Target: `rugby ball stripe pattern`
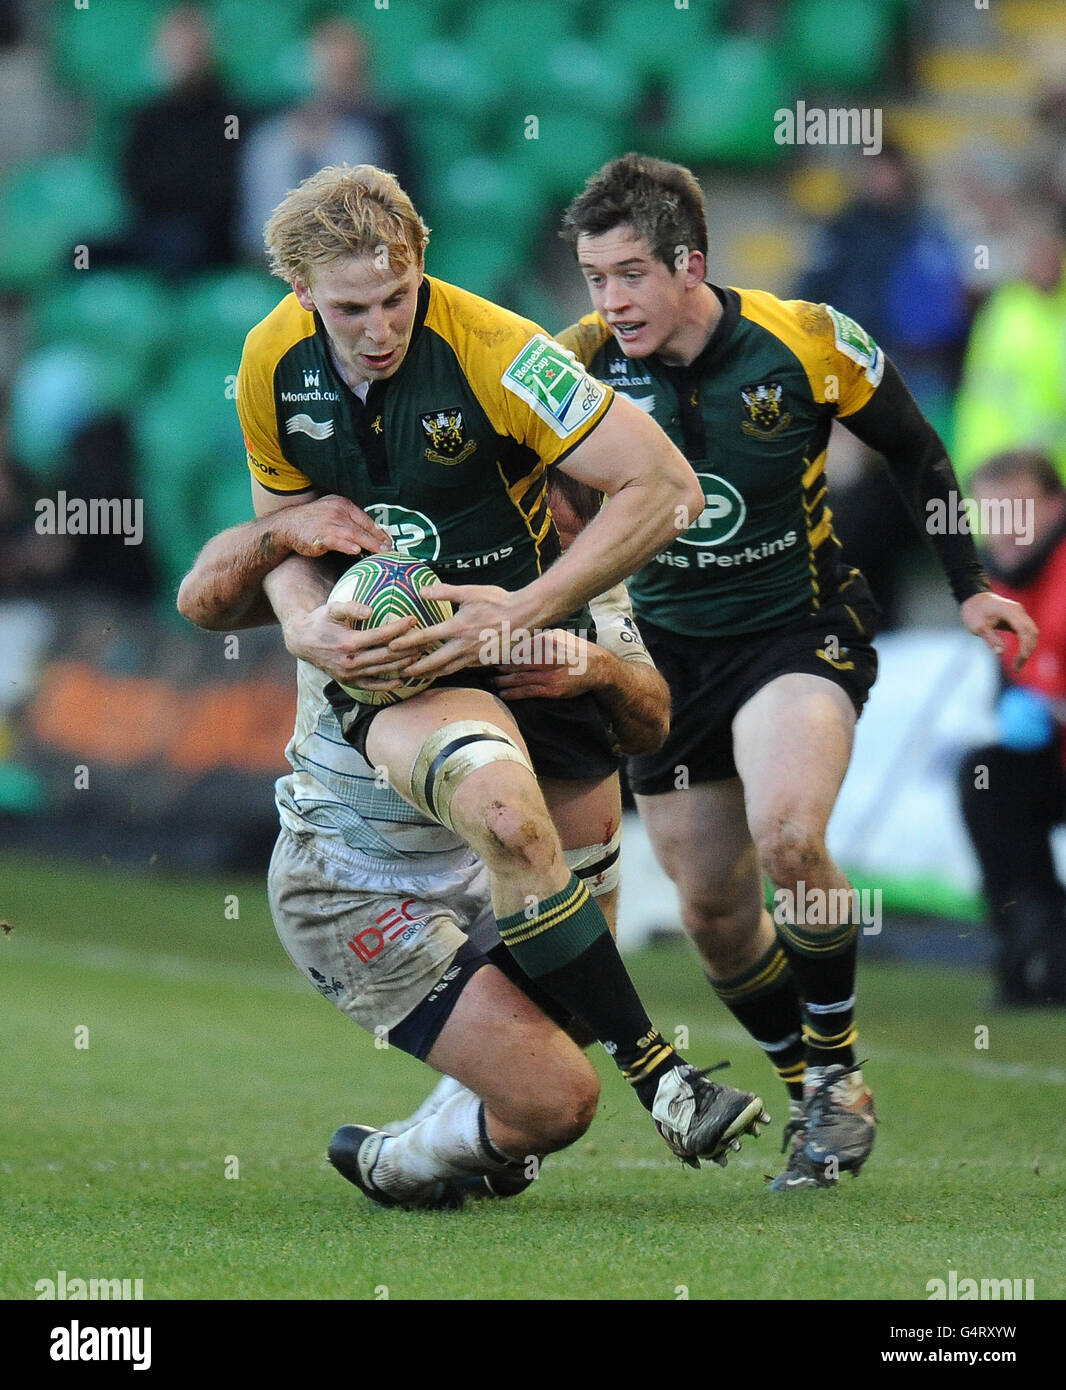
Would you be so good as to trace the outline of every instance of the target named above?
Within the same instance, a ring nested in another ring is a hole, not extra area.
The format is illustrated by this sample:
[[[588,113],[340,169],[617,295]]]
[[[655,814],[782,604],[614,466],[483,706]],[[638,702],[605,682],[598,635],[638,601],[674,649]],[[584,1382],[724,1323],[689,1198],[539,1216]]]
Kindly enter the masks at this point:
[[[363,556],[342,575],[330,593],[329,601],[356,602],[371,608],[371,616],[356,625],[362,630],[379,628],[405,617],[414,616],[422,629],[445,621],[453,615],[453,605],[445,600],[431,600],[424,597],[421,590],[438,582],[438,577],[424,561],[406,556],[398,552],[388,551]],[[434,677],[408,678],[394,691],[370,691],[342,684],[341,688],[357,702],[374,705],[389,705],[410,697],[431,686]]]

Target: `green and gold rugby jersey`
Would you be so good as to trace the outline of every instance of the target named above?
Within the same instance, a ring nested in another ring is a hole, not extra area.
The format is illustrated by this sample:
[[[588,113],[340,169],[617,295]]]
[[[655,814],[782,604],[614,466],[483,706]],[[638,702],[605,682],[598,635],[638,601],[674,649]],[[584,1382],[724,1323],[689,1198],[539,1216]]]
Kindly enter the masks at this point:
[[[724,310],[706,347],[688,368],[670,367],[652,358],[626,358],[601,316],[593,312],[557,337],[598,377],[648,412],[688,459],[703,484],[706,505],[701,517],[627,583],[636,614],[668,630],[695,636],[742,634],[777,627],[818,610],[836,591],[840,552],[826,498],[825,457],[831,422],[863,409],[879,388],[885,363],[883,352],[855,322],[829,306],[780,300],[767,292],[713,288]]]
[[[560,553],[548,505],[546,468],[558,462],[587,437],[607,412],[613,394],[534,324],[457,287],[426,276],[420,288],[414,330],[404,361],[389,380],[371,383],[364,404],[334,369],[322,323],[290,294],[247,337],[237,382],[237,403],[252,476],[270,492],[295,495],[310,489],[349,497],[392,534],[395,549],[428,562],[444,582],[494,584],[513,591],[534,580]]]

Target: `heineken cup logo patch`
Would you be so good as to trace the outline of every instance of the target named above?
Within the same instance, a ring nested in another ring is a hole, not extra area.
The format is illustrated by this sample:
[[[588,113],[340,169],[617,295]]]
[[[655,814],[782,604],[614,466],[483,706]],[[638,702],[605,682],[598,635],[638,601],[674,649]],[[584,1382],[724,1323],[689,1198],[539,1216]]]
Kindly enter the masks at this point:
[[[837,350],[863,368],[866,379],[875,387],[880,383],[884,368],[884,354],[866,331],[853,318],[826,304],[826,309],[834,328],[835,344]]]
[[[544,334],[537,334],[525,346],[505,371],[501,380],[504,387],[522,399],[562,438],[568,437],[593,415],[606,395],[606,388],[587,374],[570,352]]]

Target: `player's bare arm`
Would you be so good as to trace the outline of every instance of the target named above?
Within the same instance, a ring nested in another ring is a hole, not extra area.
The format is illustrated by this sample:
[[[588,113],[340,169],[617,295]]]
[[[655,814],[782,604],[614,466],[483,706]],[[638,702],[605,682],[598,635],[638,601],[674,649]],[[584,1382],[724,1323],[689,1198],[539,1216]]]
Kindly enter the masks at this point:
[[[608,712],[621,752],[632,755],[656,751],[663,744],[669,729],[670,695],[665,681],[654,667],[644,662],[625,661],[594,643],[561,629],[551,629],[537,634],[534,652],[538,661],[507,665],[493,683],[504,701],[532,698],[569,698],[591,691]]]
[[[841,421],[851,433],[885,457],[891,475],[919,529],[926,534],[929,502],[949,505],[962,491],[939,436],[921,413],[891,361],[886,361],[883,380],[867,405]],[[999,655],[1004,647],[999,631],[1010,630],[1018,636],[1019,648],[1014,665],[1018,671],[1036,647],[1038,628],[1021,605],[991,592],[969,533],[930,535],[958,603],[963,624]]]
[[[327,601],[332,581],[320,562],[300,555],[290,555],[263,579],[263,591],[281,628],[288,652],[300,659],[305,660],[336,680],[374,690],[395,689],[398,674],[411,659],[389,652],[388,641],[408,631],[416,620],[408,616],[378,629],[360,630],[354,625],[371,615],[363,604]]]
[[[998,634],[1006,629],[1014,632],[1019,641],[1018,651],[1013,662],[1013,669],[1018,672],[1035,649],[1039,635],[1037,626],[1021,604],[991,592],[975,594],[960,605],[960,615],[964,624],[970,632],[984,640],[997,656],[1003,654],[1004,641]]]
[[[442,645],[410,666],[410,674],[444,675],[476,663],[487,632],[530,630],[546,627],[630,575],[690,525],[705,506],[702,490],[691,467],[656,424],[630,402],[617,396],[600,424],[559,466],[563,471],[608,495],[604,507],[557,563],[531,583],[513,593],[491,586],[437,585],[427,595],[450,599],[460,610],[447,622],[394,641],[393,651],[411,651],[439,641]]]
[[[313,490],[293,497],[275,495],[251,480],[256,518],[219,534],[206,545],[180,587],[177,602],[178,611],[196,625],[209,630],[228,630],[274,622],[274,614],[262,591],[263,578],[291,554],[316,558],[333,552],[352,555],[389,548],[391,538],[351,501],[338,495],[321,497]]]

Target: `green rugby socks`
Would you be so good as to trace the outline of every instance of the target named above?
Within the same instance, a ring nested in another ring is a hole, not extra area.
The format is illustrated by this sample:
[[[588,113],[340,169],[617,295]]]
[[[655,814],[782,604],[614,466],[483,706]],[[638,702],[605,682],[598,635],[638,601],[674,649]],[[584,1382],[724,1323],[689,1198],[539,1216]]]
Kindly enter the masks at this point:
[[[683,1060],[653,1027],[619,955],[599,905],[583,883],[573,874],[560,892],[498,922],[501,938],[522,970],[560,1004],[590,1028],[635,1090],[643,1105],[650,1111],[661,1074]]]
[[[854,1021],[855,983],[859,927],[857,923],[848,922],[819,933],[790,923],[777,923],[777,929],[804,1001],[803,1030],[807,1066],[824,1066],[839,1063],[849,1067],[855,1060],[853,1046],[859,1035]]]
[[[776,939],[763,956],[739,975],[725,980],[709,980],[713,990],[767,1056],[777,1075],[786,1086],[791,1099],[802,1101],[805,1064],[802,1006],[795,979],[782,945]]]

